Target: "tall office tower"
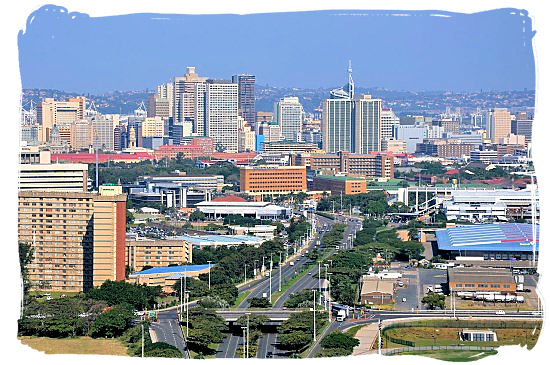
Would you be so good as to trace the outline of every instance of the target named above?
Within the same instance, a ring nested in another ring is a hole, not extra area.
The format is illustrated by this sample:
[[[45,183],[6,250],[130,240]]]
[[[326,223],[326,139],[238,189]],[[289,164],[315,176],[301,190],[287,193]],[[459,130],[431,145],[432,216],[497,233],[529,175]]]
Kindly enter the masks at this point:
[[[126,129],[125,125],[119,125],[114,128],[113,135],[114,135],[113,142],[113,147],[115,151],[120,151],[126,147],[125,144],[125,139]]]
[[[228,152],[238,152],[238,84],[234,84],[227,80],[207,80],[204,101],[204,106],[205,132],[206,136],[214,139],[216,145],[216,149]]]
[[[348,70],[348,84],[341,88],[335,89],[330,92],[330,98],[323,101],[323,116],[321,125],[323,148],[327,153],[344,152],[355,152],[355,111],[353,97],[354,99],[354,83],[352,77],[351,60]]]
[[[509,137],[511,130],[511,115],[506,108],[494,108],[488,113],[487,128],[488,138],[491,139],[492,143],[499,143],[500,139]]]
[[[263,123],[269,123],[273,121],[273,112],[262,112],[258,111],[257,113],[256,111],[256,126],[258,126]]]
[[[321,125],[323,149],[328,153],[345,152],[353,152],[355,149],[354,141],[355,137],[355,119],[354,102],[350,99],[326,99],[323,103],[323,117]]]
[[[255,98],[255,87],[256,77],[253,75],[243,74],[232,76],[232,82],[238,84],[239,102],[239,115],[244,118],[244,119],[253,130],[256,130],[256,121]]]
[[[297,142],[301,141],[302,128],[304,117],[304,111],[298,97],[284,97],[275,103],[274,112],[274,119],[280,127],[281,133],[285,140]]]
[[[400,125],[400,120],[392,110],[391,108],[383,108],[381,114],[381,140],[388,140],[396,137],[393,134],[394,130],[394,126]]]
[[[247,152],[255,150],[255,142],[256,134],[242,116],[238,116],[238,152]]]
[[[195,98],[195,85],[203,83],[206,81],[207,77],[199,77],[195,71],[195,67],[187,67],[187,73],[182,77],[175,77],[173,84],[173,111],[174,123],[177,125],[182,125],[184,121],[193,122],[195,115],[195,107],[196,103]]]
[[[174,87],[174,83],[170,82],[169,83],[161,84],[157,86],[157,91],[155,95],[155,104],[156,115],[149,115],[149,109],[147,110],[149,116],[173,117],[173,105],[174,97],[173,93]],[[168,109],[167,116],[165,110],[166,106]]]
[[[22,125],[21,127],[21,131],[20,140],[26,142],[28,146],[34,146],[39,144],[39,129],[37,125]]]
[[[525,143],[532,143],[532,130],[533,120],[527,114],[522,112],[516,115],[516,119],[512,121],[511,128],[511,133],[518,135],[525,135]]]
[[[141,125],[142,129],[142,137],[165,137],[165,122],[162,118],[157,116],[158,117],[151,117],[145,118]]]
[[[93,144],[94,149],[99,149],[103,151],[114,151],[114,133],[113,120],[100,116],[96,117],[92,120],[93,138]]]
[[[258,130],[259,134],[264,136],[264,142],[267,143],[274,142],[278,142],[282,139],[281,130],[279,125],[273,122],[271,123],[263,123],[258,126]]]
[[[89,148],[93,141],[93,128],[92,123],[88,120],[82,119],[84,120],[78,120],[72,123],[71,128],[71,141],[70,145],[73,150],[78,151]]]
[[[381,151],[381,123],[382,101],[381,99],[371,99],[371,95],[361,95],[354,101],[355,111],[355,153],[364,154]]]
[[[83,97],[78,97],[76,98],[70,98],[65,101],[56,101],[52,98],[46,98],[38,104],[37,111],[37,116],[38,124],[41,125],[40,142],[48,142],[50,137],[51,131],[54,125],[63,126],[68,125],[77,120],[83,119],[85,115],[86,99]]]
[[[29,266],[29,279],[33,288],[47,288],[52,291],[68,291],[72,292],[87,291],[94,286],[98,286],[106,280],[125,280],[125,262],[126,194],[115,194],[121,190],[121,186],[108,187],[106,192],[100,189],[100,194],[79,192],[55,191],[21,191],[17,194],[19,198],[18,217],[18,240],[30,244],[34,250],[33,259]],[[113,193],[113,187],[120,190]]]

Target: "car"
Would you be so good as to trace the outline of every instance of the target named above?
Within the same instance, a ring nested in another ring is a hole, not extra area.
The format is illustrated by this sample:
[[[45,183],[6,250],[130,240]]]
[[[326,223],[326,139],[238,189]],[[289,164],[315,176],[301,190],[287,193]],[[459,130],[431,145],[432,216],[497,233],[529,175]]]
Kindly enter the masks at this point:
[[[506,314],[504,310],[498,310],[497,312],[496,310],[496,315],[504,315]]]
[[[404,283],[400,281],[399,283],[398,281],[398,286],[401,287],[405,286],[404,285]]]
[[[273,358],[273,353],[270,351],[266,353],[266,358]]]
[[[312,272],[308,272],[308,275],[312,275]]]
[[[407,300],[404,296],[402,299],[402,302],[406,302]]]

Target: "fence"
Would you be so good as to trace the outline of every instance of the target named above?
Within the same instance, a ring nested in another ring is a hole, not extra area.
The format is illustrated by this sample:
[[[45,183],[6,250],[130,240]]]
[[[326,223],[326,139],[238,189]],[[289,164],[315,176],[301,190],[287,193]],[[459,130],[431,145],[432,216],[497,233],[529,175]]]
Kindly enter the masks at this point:
[[[384,333],[388,330],[394,328],[428,327],[445,328],[456,328],[489,329],[529,329],[540,328],[542,322],[536,321],[509,321],[487,320],[476,321],[468,320],[431,320],[429,321],[408,322],[398,323],[394,323],[384,327],[383,331]]]
[[[421,351],[444,350],[451,350],[474,351],[491,351],[497,349],[494,347],[472,346],[458,346],[450,345],[448,346],[431,346],[413,347],[409,347],[392,349],[384,350],[382,354],[387,356],[400,353],[412,352]]]

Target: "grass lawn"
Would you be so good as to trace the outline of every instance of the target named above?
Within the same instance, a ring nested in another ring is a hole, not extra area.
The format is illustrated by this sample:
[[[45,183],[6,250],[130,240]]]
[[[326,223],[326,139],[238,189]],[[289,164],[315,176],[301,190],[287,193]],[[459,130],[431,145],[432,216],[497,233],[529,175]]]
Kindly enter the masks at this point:
[[[49,354],[83,354],[106,355],[128,356],[128,349],[123,343],[115,339],[96,339],[88,337],[71,338],[55,339],[57,338],[37,337],[24,336],[19,338],[22,344],[27,345],[36,350]]]
[[[497,354],[497,350],[487,351],[471,351],[467,350],[463,351],[457,350],[438,350],[436,351],[420,351],[403,353],[395,354],[396,355],[417,355],[424,356],[441,360],[445,361],[456,362],[462,362],[475,361],[482,358],[493,355]]]
[[[438,346],[462,344],[466,346],[495,346],[514,345],[519,344],[523,347],[526,343],[529,350],[536,344],[540,333],[540,327],[535,330],[531,329],[494,329],[497,335],[498,341],[490,342],[466,342],[459,339],[460,328],[446,328],[424,327],[412,327],[408,328],[395,328],[387,330],[385,334],[391,337],[415,342],[415,346],[430,346],[434,345]],[[402,347],[403,345],[390,342],[387,344],[391,347]]]
[[[351,327],[344,331],[345,333],[351,335],[349,336],[355,337],[355,336],[360,329],[370,324],[368,323],[366,324],[358,325]]]
[[[246,291],[241,292],[236,299],[235,304],[230,308],[232,309],[236,309],[244,300],[251,292],[250,290],[246,290]]]
[[[314,264],[310,264],[306,266],[303,266],[303,271],[297,274],[288,281],[282,284],[281,289],[281,291],[275,291],[272,295],[272,303],[275,303],[279,297],[283,294],[293,285],[306,275],[307,275],[310,270],[314,267]]]

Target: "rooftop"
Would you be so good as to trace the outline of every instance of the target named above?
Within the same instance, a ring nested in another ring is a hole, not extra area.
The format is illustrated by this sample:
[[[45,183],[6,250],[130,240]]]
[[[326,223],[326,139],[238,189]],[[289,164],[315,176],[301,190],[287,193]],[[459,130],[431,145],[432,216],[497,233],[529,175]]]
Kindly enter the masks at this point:
[[[215,264],[206,264],[202,265],[184,265],[180,266],[158,267],[152,268],[138,272],[137,272],[132,275],[139,275],[162,274],[171,274],[192,272],[197,271],[201,271],[215,266]]]
[[[317,175],[316,178],[324,179],[329,180],[348,181],[364,181],[366,180],[361,178],[355,177],[346,176],[336,175]]]
[[[361,295],[368,294],[374,292],[378,292],[390,294],[393,294],[394,289],[393,282],[388,280],[382,280],[364,279],[362,282]]]
[[[533,236],[531,224],[521,223],[506,223],[502,224],[483,224],[479,225],[463,226],[436,231],[437,243],[440,250],[444,250],[455,251],[459,250],[478,251],[514,251],[531,252]],[[536,224],[536,249],[538,252],[539,244],[539,226]]]
[[[234,195],[228,195],[230,196],[225,196],[216,198],[211,200],[213,202],[247,202],[247,200],[241,197]]]
[[[511,284],[515,282],[512,274],[509,269],[489,268],[450,268],[448,272],[449,277],[449,281],[456,282],[480,282],[503,283],[509,283]]]

